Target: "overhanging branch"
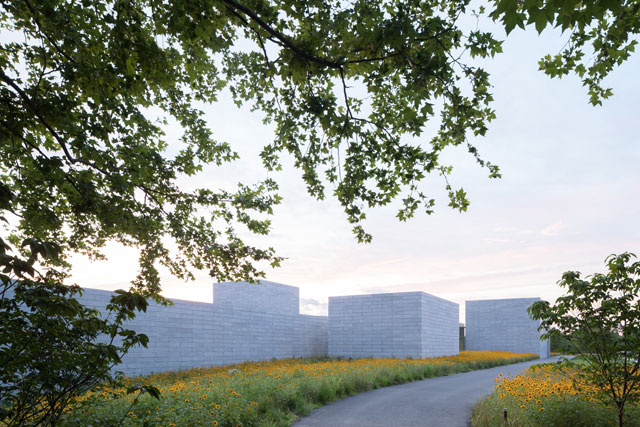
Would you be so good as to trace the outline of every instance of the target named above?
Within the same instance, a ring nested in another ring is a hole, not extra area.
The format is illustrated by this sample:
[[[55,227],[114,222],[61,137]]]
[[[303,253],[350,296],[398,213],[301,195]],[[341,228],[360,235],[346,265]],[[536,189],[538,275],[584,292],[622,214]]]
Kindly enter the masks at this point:
[[[286,47],[290,49],[302,57],[312,62],[331,68],[337,69],[342,67],[343,63],[333,61],[313,55],[303,50],[297,46],[290,40],[280,32],[275,29],[246,6],[240,4],[233,0],[221,0],[228,6],[235,10],[240,11],[249,17],[272,36],[282,43]]]
[[[27,106],[40,122],[50,133],[61,147],[67,160],[73,164],[80,163],[95,169],[106,175],[107,175],[107,171],[88,161],[83,159],[74,158],[71,154],[64,140],[46,120],[26,93],[16,84],[14,80],[7,76],[4,72],[0,70],[0,79],[8,85],[17,93]]]

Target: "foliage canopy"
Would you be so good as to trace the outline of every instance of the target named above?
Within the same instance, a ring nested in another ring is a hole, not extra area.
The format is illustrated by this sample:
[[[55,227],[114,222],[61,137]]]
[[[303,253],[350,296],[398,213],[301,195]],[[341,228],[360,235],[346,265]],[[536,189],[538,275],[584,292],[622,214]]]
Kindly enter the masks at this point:
[[[140,273],[134,284],[152,296],[159,290],[157,263],[165,264],[176,277],[192,278],[191,267],[206,269],[218,280],[248,279],[255,275],[254,261],[280,262],[272,250],[249,247],[236,235],[235,226],[243,223],[251,232],[267,234],[270,223],[264,217],[279,200],[274,180],[227,190],[201,188],[186,192],[177,186],[177,179],[196,175],[205,164],[231,162],[237,155],[229,143],[216,140],[203,118],[204,103],[215,102],[221,90],[228,87],[237,103],[248,103],[263,112],[276,129],[273,141],[263,141],[262,159],[267,170],[279,169],[281,153],[292,154],[312,197],[324,198],[328,182],[362,242],[371,238],[361,226],[367,209],[401,199],[400,220],[406,220],[419,209],[432,213],[435,202],[420,186],[432,174],[441,175],[453,209],[465,210],[469,203],[463,190],[451,188],[447,178],[453,168],[438,161],[445,147],[464,145],[491,177],[499,177],[498,167],[482,160],[468,136],[484,135],[494,115],[488,72],[473,64],[474,57],[491,57],[501,51],[501,42],[492,34],[462,24],[463,17],[485,15],[484,7],[472,12],[468,0],[415,0],[399,2],[318,0],[245,1],[227,0],[179,1],[153,0],[133,1],[3,0],[0,11],[0,148],[0,175],[4,205],[20,218],[11,232],[16,247],[26,237],[58,243],[65,254],[72,250],[98,258],[105,241],[114,240],[140,249]],[[490,17],[503,23],[507,32],[531,23],[539,31],[553,25],[570,34],[570,42],[560,55],[543,59],[540,66],[552,77],[577,72],[588,87],[593,104],[611,93],[600,85],[602,78],[632,53],[640,26],[639,1],[584,1],[492,0]],[[170,119],[183,131],[181,141],[166,141],[162,128]],[[437,124],[435,134],[422,134],[430,120]],[[583,58],[589,48],[596,54],[588,68]]]
[[[560,77],[574,72],[587,88],[591,105],[602,105],[602,100],[612,96],[612,89],[602,86],[603,79],[633,53],[637,44],[637,36],[640,31],[640,0],[546,0],[526,0],[518,2],[507,0],[492,0],[496,7],[490,16],[503,22],[507,34],[517,27],[524,28],[529,24],[534,25],[539,33],[550,26],[561,29],[564,34],[568,34],[568,40],[559,53],[547,55],[539,61],[540,69],[552,77]]]

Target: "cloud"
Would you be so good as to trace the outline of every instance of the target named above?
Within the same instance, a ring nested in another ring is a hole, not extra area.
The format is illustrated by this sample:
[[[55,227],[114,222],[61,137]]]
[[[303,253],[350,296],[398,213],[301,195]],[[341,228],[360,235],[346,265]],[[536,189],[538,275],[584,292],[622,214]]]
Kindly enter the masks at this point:
[[[555,221],[540,231],[540,234],[544,236],[555,236],[559,235],[561,230],[565,228],[562,221]]]
[[[503,233],[509,233],[507,234],[522,236],[534,234],[533,230],[528,229],[506,226],[499,226],[492,229],[496,232]]]
[[[502,244],[513,243],[514,241],[513,239],[495,238],[484,238],[483,241],[489,244]]]
[[[328,302],[327,298],[322,299],[310,298],[300,298],[300,313],[310,315],[322,315],[326,316],[328,313]]]

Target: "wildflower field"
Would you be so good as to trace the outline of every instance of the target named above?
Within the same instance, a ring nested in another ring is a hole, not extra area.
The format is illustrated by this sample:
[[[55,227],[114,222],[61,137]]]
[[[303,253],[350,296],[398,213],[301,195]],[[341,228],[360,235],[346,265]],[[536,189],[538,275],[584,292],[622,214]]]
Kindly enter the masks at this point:
[[[512,377],[497,376],[496,381],[495,392],[486,399],[477,404],[473,411],[472,420],[472,427],[501,426],[588,427],[611,426],[617,425],[617,411],[615,406],[607,405],[597,398],[598,392],[593,386],[574,381],[578,367],[555,369],[553,364],[534,365],[523,373]],[[640,426],[640,407],[627,403],[625,426]],[[507,421],[503,420],[505,408],[507,412]]]
[[[131,385],[144,383],[154,385],[160,389],[162,396],[158,401],[145,393],[132,405],[135,395],[126,395],[125,389],[102,389],[83,395],[61,422],[62,426],[185,426],[288,426],[297,418],[308,414],[316,407],[347,396],[372,389],[421,379],[535,359],[538,355],[501,352],[463,351],[459,355],[426,359],[331,359],[327,358],[291,359],[247,363],[156,374],[141,378],[125,379]]]

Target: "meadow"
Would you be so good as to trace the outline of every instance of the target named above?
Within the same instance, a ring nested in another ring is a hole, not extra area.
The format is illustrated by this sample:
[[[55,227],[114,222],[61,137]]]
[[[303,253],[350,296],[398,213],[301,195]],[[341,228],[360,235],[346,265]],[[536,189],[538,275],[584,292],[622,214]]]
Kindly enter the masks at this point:
[[[299,417],[309,414],[314,408],[344,397],[376,388],[439,376],[536,359],[538,355],[501,352],[463,351],[459,355],[424,359],[339,359],[321,358],[289,359],[246,363],[155,374],[144,377],[125,379],[128,386],[145,383],[155,385],[161,392],[161,399],[157,400],[145,393],[135,400],[135,394],[126,395],[126,388],[95,390],[80,397],[62,420],[61,426],[162,426],[171,427],[194,426],[288,426]]]
[[[472,415],[472,427],[504,426],[531,427],[543,426],[548,427],[589,427],[614,426],[618,424],[616,406],[605,403],[598,398],[599,391],[594,387],[577,380],[576,371],[579,367],[557,369],[551,364],[532,366],[527,371],[512,377],[497,376],[494,393],[476,405]],[[627,403],[625,426],[640,426],[640,406]],[[507,413],[507,420],[503,419],[505,409]]]

